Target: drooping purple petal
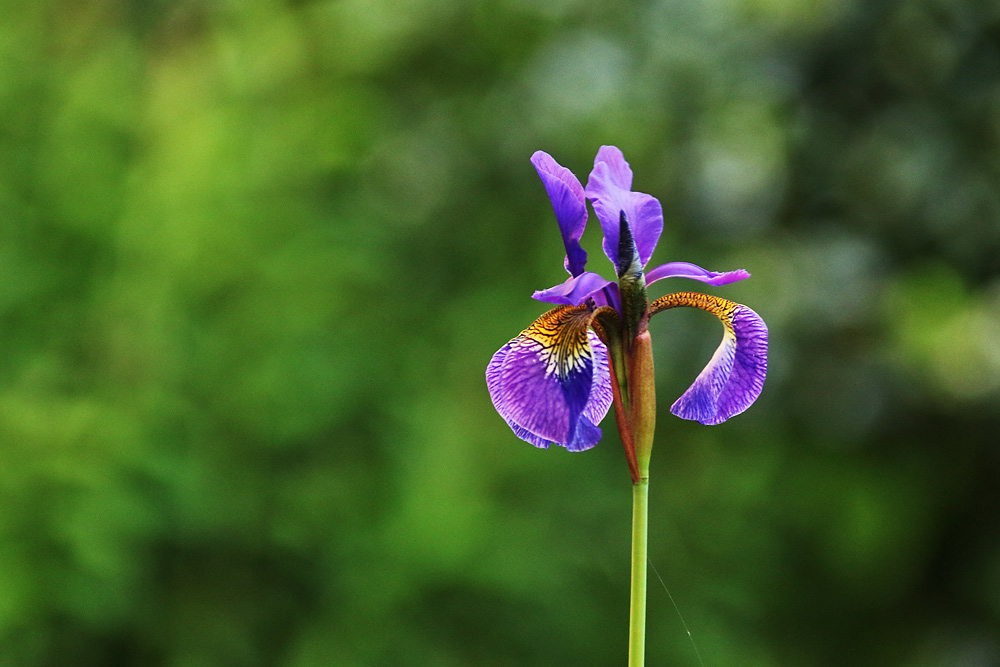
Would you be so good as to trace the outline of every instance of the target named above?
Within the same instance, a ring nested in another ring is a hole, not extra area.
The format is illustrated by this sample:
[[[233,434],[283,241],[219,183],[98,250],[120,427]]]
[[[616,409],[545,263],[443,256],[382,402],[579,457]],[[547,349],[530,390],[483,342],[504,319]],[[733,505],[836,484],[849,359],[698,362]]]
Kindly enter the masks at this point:
[[[682,277],[701,281],[711,285],[723,285],[749,278],[750,274],[743,269],[727,272],[715,272],[704,269],[694,264],[683,262],[673,262],[660,265],[646,272],[645,277],[647,285],[659,280],[666,278]]]
[[[723,339],[712,358],[690,387],[671,407],[671,412],[678,417],[694,420],[704,424],[718,424],[747,409],[760,394],[766,377],[767,363],[768,330],[762,319],[750,308],[715,296],[686,292],[664,296],[651,303],[650,311],[654,314],[664,309],[680,306],[696,307],[713,313],[723,322],[725,330]]]
[[[742,306],[733,313],[731,322],[727,324],[724,338],[712,359],[692,385],[671,407],[671,412],[679,417],[695,420],[705,424],[718,424],[744,411],[756,400],[762,389],[766,375],[767,357],[767,327],[758,315],[747,307]]]
[[[643,265],[647,263],[655,248],[663,228],[662,208],[658,200],[650,195],[631,191],[632,173],[620,150],[613,146],[602,146],[599,150],[586,187],[586,195],[590,200],[601,223],[604,234],[603,249],[613,264],[618,265],[618,241],[620,217],[623,210],[628,221]]]
[[[539,438],[529,438],[533,445],[543,441],[569,443],[577,438],[577,425],[589,398],[593,376],[593,358],[585,328],[572,331],[572,320],[561,316],[572,315],[573,308],[563,307],[546,314],[496,354],[487,370],[487,383],[496,409],[512,427],[517,435],[531,434]],[[560,344],[560,334],[567,339]]]
[[[602,432],[595,424],[602,420],[611,405],[612,398],[606,348],[588,327],[592,316],[586,309],[563,306],[549,311],[495,354],[486,371],[488,388],[495,407],[518,437],[538,447],[547,448],[552,442],[573,451],[588,449],[599,441]]]
[[[593,272],[585,272],[579,275],[568,279],[559,285],[543,290],[534,292],[531,298],[548,303],[571,305],[575,306],[583,304],[588,298],[614,283]]]
[[[586,200],[584,190],[576,176],[568,169],[561,166],[549,155],[542,151],[537,151],[530,157],[545,187],[552,204],[560,229],[566,251],[565,266],[572,276],[576,276],[583,272],[588,254],[581,248],[580,241],[586,225],[587,217]]]

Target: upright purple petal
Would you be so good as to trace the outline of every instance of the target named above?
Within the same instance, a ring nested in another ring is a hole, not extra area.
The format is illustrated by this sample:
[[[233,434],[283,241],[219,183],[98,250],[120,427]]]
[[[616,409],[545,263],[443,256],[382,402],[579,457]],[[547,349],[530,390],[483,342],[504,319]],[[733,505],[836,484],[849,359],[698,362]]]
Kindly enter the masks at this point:
[[[552,204],[562,235],[566,252],[565,267],[573,277],[583,272],[586,263],[587,255],[579,243],[586,225],[587,217],[586,201],[583,187],[573,173],[560,165],[549,155],[542,151],[535,151],[530,160],[535,167],[545,187]]]
[[[543,302],[576,306],[582,304],[589,298],[609,285],[614,285],[613,281],[608,280],[593,272],[585,272],[568,279],[561,284],[547,289],[534,292],[532,297]]]
[[[727,284],[748,278],[750,274],[743,269],[727,272],[716,272],[707,270],[693,264],[685,262],[673,262],[660,265],[646,272],[645,277],[647,285],[659,280],[666,278],[682,277],[701,281],[714,286]]]
[[[691,306],[712,312],[723,322],[725,330],[723,339],[712,358],[690,387],[671,407],[673,415],[707,424],[718,424],[747,409],[760,394],[766,377],[767,363],[768,330],[762,319],[751,308],[717,297],[687,292],[668,295],[657,300],[650,306],[651,313],[678,306]]]
[[[632,173],[620,150],[613,146],[602,146],[598,152],[586,189],[586,196],[590,199],[602,226],[604,234],[603,249],[612,263],[618,266],[618,237],[621,212],[624,211],[632,232],[643,266],[649,261],[661,234],[663,226],[662,208],[658,200],[650,195],[631,191]]]
[[[536,446],[546,448],[553,442],[573,451],[588,449],[599,441],[602,432],[596,425],[606,414],[612,402],[611,388],[606,348],[588,327],[592,316],[586,309],[563,306],[547,312],[495,354],[486,371],[488,388],[495,407],[518,437]]]

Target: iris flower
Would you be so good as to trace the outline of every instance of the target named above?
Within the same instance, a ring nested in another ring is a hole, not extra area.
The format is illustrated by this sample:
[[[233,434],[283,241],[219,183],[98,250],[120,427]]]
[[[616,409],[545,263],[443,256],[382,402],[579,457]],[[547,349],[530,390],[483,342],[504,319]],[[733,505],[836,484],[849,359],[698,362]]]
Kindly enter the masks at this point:
[[[539,150],[531,158],[551,201],[566,250],[564,265],[570,277],[560,284],[534,293],[533,298],[555,305],[493,355],[485,374],[494,406],[518,438],[543,449],[554,443],[571,451],[587,450],[603,436],[599,424],[614,403],[616,419],[628,456],[634,482],[645,470],[651,445],[655,407],[648,325],[650,315],[679,306],[699,308],[717,315],[724,327],[723,340],[706,367],[671,408],[673,415],[707,424],[718,424],[747,409],[761,392],[766,373],[767,327],[752,309],[718,297],[692,292],[673,293],[648,303],[645,286],[667,278],[684,278],[718,286],[749,278],[747,271],[714,272],[686,262],[671,262],[646,270],[663,228],[662,207],[652,195],[632,191],[632,171],[618,147],[602,146],[598,152],[586,186],[548,154]],[[588,219],[588,199],[603,231],[603,251],[615,269],[616,281],[586,270],[587,254],[579,244]]]
[[[648,303],[645,286],[666,278],[686,278],[717,286],[748,278],[747,271],[714,272],[686,262],[665,263],[645,271],[663,228],[662,206],[652,195],[632,191],[632,171],[618,148],[605,145],[599,150],[585,189],[571,172],[544,152],[538,151],[531,158],[551,200],[566,249],[564,265],[570,277],[559,285],[534,293],[533,298],[556,305],[493,355],[485,375],[494,406],[519,438],[544,449],[554,443],[571,451],[587,450],[601,439],[600,423],[612,405],[633,481],[632,545],[632,579],[630,600],[629,667],[644,666],[649,464],[656,414],[655,390],[649,318],[664,310],[680,306],[695,307],[715,314],[723,324],[723,340],[706,366],[670,410],[674,415],[706,424],[718,424],[747,409],[759,396],[766,376],[768,331],[762,319],[750,308],[718,297],[692,292],[676,292]],[[586,270],[587,255],[580,243],[588,218],[588,199],[603,230],[603,251],[615,268],[616,281]]]

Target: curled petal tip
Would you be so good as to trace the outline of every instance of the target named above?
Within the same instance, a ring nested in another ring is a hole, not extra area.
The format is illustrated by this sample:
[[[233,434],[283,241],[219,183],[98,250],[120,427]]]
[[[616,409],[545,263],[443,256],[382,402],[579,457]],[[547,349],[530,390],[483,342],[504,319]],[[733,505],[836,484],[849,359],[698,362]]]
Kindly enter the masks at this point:
[[[723,285],[749,278],[752,275],[744,269],[739,269],[734,271],[720,273],[716,276],[706,282],[713,285]]]

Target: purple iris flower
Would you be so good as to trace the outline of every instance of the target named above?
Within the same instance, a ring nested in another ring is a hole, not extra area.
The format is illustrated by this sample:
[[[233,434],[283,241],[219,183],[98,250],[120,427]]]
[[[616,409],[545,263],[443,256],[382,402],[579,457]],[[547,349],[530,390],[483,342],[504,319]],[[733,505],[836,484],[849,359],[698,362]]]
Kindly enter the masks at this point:
[[[673,415],[707,424],[717,424],[745,410],[759,395],[766,375],[767,329],[760,317],[747,307],[717,297],[690,292],[674,293],[648,304],[645,286],[666,278],[688,278],[712,285],[723,285],[750,277],[746,271],[714,272],[686,262],[671,262],[645,270],[663,229],[661,203],[651,195],[632,191],[632,172],[618,147],[601,146],[585,189],[571,172],[542,151],[536,152],[531,159],[550,197],[566,250],[564,265],[570,277],[559,285],[535,292],[532,298],[557,305],[494,354],[485,373],[493,405],[519,438],[543,449],[554,443],[573,451],[587,450],[602,438],[598,425],[619,395],[620,385],[632,385],[634,378],[626,378],[632,342],[645,332],[649,316],[666,309],[684,305],[713,312],[724,323],[724,339],[705,369],[671,408]],[[585,269],[587,254],[579,244],[588,219],[586,200],[590,201],[603,230],[603,251],[616,270],[617,282]]]

